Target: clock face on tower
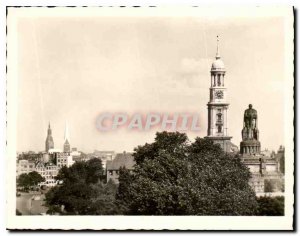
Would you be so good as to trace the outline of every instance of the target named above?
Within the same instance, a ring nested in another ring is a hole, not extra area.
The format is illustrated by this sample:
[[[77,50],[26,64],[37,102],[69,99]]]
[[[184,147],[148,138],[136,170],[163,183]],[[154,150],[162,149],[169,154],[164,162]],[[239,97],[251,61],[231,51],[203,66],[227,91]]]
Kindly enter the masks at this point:
[[[216,98],[218,99],[222,99],[224,96],[223,91],[217,90],[215,93]]]

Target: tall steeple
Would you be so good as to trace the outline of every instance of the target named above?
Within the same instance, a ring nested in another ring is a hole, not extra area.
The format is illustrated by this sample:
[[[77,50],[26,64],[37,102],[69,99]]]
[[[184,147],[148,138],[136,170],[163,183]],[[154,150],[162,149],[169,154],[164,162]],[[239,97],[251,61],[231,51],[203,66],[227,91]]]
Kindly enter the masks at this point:
[[[70,141],[69,136],[69,130],[67,121],[65,122],[65,126],[64,141],[68,140],[69,141]]]
[[[216,59],[220,59],[221,58],[219,48],[219,37],[217,34],[217,48]]]
[[[64,152],[68,152],[69,153],[71,148],[70,147],[69,131],[68,126],[67,120],[65,126],[64,141]]]
[[[52,135],[52,129],[51,131],[50,121],[48,127],[46,142],[45,143],[45,151],[47,152],[50,150],[48,149],[53,149],[54,147],[54,143]]]
[[[215,143],[220,145],[224,151],[229,152],[231,151],[231,141],[230,143],[231,138],[228,134],[227,119],[227,113],[229,105],[227,101],[227,89],[225,86],[225,74],[226,72],[224,63],[221,59],[219,45],[219,36],[217,36],[217,46],[216,59],[213,61],[211,69],[211,77],[210,96],[208,104],[207,103],[208,109],[208,125],[207,136],[204,138],[211,139]]]

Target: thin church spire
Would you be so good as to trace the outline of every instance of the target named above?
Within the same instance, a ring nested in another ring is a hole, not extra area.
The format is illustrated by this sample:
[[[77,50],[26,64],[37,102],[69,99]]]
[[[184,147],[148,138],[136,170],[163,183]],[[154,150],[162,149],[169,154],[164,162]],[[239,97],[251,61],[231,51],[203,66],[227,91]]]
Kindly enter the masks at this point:
[[[65,126],[64,141],[68,140],[69,141],[70,141],[69,136],[69,130],[67,121],[65,122]]]
[[[216,59],[220,59],[221,58],[220,54],[219,45],[219,35],[217,35],[217,48]]]
[[[64,141],[65,141],[64,144],[64,152],[69,153],[70,153],[71,150],[70,145],[69,133],[68,124],[66,120],[65,128]]]

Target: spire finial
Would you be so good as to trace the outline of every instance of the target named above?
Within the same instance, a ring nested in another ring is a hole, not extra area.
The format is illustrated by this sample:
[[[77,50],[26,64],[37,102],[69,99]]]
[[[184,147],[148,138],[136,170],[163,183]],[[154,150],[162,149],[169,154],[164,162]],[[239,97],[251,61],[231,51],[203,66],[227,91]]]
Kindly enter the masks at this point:
[[[64,138],[65,142],[66,140],[70,141],[69,134],[68,122],[66,120],[65,123],[65,131]]]
[[[216,59],[217,59],[221,58],[219,50],[219,35],[217,35],[217,48]]]
[[[50,122],[49,120],[48,128],[50,129]]]

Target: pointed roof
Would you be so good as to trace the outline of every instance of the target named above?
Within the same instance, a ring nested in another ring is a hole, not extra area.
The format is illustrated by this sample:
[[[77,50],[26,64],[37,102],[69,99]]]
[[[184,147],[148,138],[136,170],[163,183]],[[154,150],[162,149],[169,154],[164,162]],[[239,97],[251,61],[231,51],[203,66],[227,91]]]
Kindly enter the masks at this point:
[[[212,64],[211,71],[225,71],[225,66],[222,60],[221,59],[219,47],[219,36],[217,36],[217,47],[216,58]]]
[[[121,166],[122,167],[126,167],[125,168],[130,170],[134,168],[134,166],[136,163],[132,154],[133,153],[118,153],[114,159],[113,160],[109,160],[106,162],[106,166],[107,170],[119,170]]]
[[[216,59],[220,59],[221,58],[219,48],[219,35],[217,35],[217,46]]]
[[[66,120],[65,127],[64,139],[65,143],[67,140],[69,142],[70,141],[69,134],[68,124]]]
[[[53,142],[52,134],[52,130],[50,125],[50,121],[48,125],[47,136],[47,140],[52,140]]]

